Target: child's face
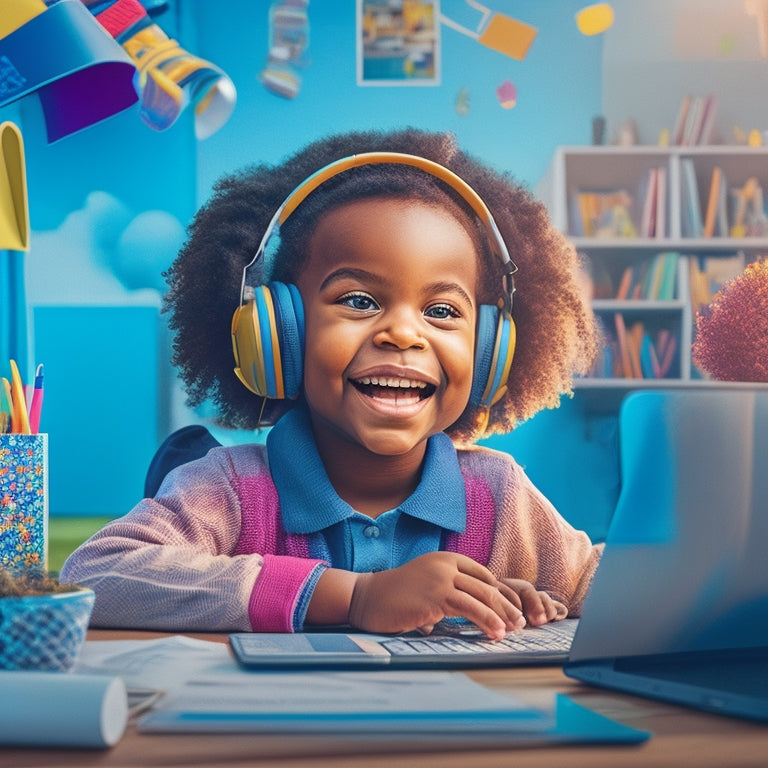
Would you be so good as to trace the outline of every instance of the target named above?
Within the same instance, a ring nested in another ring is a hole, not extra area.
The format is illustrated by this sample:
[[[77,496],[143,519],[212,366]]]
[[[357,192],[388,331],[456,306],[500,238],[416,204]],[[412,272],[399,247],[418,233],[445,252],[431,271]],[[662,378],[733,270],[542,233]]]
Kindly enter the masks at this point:
[[[305,305],[306,329],[304,388],[316,432],[323,429],[328,438],[348,440],[378,455],[400,456],[422,445],[426,438],[449,427],[460,416],[468,402],[472,381],[477,303],[478,259],[474,242],[459,221],[441,209],[416,202],[373,199],[347,204],[324,215],[310,241],[308,259],[297,283]]]

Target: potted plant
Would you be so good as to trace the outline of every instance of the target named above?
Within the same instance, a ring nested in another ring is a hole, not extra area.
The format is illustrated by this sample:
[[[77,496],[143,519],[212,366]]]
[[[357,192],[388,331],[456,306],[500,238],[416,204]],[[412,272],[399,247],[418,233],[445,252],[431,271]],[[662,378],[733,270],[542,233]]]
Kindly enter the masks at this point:
[[[95,597],[92,590],[72,584],[62,584],[53,576],[41,571],[28,569],[17,573],[0,568],[0,670],[21,670],[25,669],[66,671],[74,665],[84,641]]]

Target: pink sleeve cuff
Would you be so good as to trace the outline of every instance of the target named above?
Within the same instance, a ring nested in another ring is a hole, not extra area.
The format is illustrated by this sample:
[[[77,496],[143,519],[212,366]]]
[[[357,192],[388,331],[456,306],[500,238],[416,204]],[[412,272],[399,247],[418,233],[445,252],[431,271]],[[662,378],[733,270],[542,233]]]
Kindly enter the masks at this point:
[[[301,605],[305,586],[318,566],[325,565],[324,561],[313,559],[271,555],[263,555],[263,565],[252,590],[249,602],[249,617],[253,632],[294,632],[297,609],[306,612],[306,605]]]

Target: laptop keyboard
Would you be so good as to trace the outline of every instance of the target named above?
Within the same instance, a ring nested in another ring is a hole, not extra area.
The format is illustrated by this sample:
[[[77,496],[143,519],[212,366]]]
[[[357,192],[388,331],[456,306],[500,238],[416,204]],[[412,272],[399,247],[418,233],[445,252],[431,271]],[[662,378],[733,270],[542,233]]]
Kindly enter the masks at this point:
[[[436,635],[426,636],[400,636],[379,643],[394,656],[411,655],[511,653],[543,654],[554,653],[567,653],[571,645],[577,621],[568,620],[539,627],[532,627],[509,633],[503,640],[496,642],[489,641],[482,636],[465,638],[461,637]]]

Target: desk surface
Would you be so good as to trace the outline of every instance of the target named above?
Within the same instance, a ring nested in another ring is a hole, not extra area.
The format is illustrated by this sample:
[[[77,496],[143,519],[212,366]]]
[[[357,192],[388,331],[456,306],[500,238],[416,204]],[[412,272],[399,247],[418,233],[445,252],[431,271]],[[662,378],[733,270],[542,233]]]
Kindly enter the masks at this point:
[[[591,746],[517,747],[500,750],[479,750],[399,749],[396,744],[365,741],[360,743],[331,739],[234,735],[140,734],[130,725],[117,746],[107,750],[56,750],[22,749],[0,750],[0,766],[55,768],[59,766],[226,766],[234,768],[249,766],[271,766],[285,768],[411,768],[418,765],[446,768],[545,767],[590,768],[695,766],[699,768],[768,767],[768,725],[747,722],[593,688],[565,677],[559,667],[530,667],[526,668],[474,670],[469,675],[489,687],[514,692],[516,688],[534,688],[541,691],[566,693],[579,703],[627,725],[654,733],[652,739],[639,746]],[[162,638],[162,633],[90,630],[89,640],[128,639]],[[226,642],[226,635],[190,634],[198,638]]]

